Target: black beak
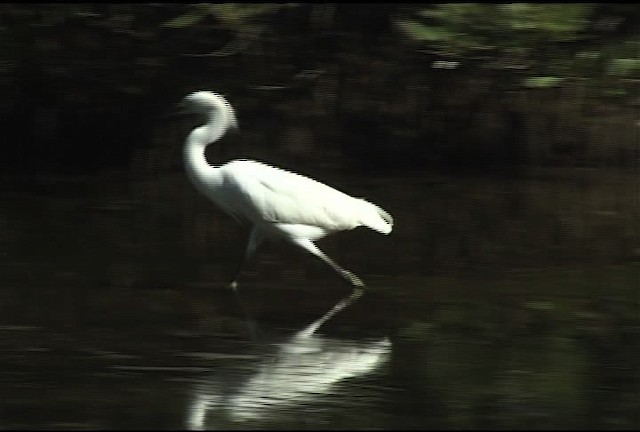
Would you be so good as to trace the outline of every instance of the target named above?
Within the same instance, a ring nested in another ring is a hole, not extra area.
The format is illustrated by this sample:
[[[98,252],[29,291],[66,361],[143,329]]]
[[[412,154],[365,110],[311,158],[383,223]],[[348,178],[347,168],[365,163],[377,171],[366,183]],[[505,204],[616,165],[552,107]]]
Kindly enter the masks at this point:
[[[180,101],[180,102],[174,105],[173,109],[174,115],[184,115],[191,114],[187,108],[184,102],[185,101]]]
[[[191,114],[186,108],[183,101],[181,101],[170,108],[160,117],[163,118],[173,118],[178,116],[182,116],[186,115]]]

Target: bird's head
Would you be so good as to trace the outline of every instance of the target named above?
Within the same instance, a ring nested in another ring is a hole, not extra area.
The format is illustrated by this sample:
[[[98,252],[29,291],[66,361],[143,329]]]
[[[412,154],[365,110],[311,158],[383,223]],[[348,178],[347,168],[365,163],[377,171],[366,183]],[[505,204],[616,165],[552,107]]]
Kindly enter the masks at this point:
[[[222,95],[208,91],[197,91],[187,95],[178,105],[179,112],[187,114],[199,114],[208,115],[212,113],[224,116],[227,121],[227,126],[233,128],[237,128],[237,121],[234,110],[226,99]]]

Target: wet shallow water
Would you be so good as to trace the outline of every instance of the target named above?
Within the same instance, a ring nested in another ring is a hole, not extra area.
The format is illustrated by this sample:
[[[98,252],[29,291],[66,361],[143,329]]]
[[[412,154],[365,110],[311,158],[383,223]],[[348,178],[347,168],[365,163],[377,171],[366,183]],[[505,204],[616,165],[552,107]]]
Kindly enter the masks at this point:
[[[244,245],[246,233],[195,195],[176,178],[152,181],[70,181],[53,188],[48,180],[37,192],[5,188],[0,216],[0,351],[0,429],[278,429],[598,428],[633,429],[640,427],[640,326],[638,320],[638,265],[634,253],[637,218],[627,177],[577,176],[570,178],[535,178],[512,185],[485,179],[448,180],[444,182],[408,180],[386,184],[352,182],[351,186],[396,215],[397,229],[389,238],[364,231],[319,243],[328,254],[361,276],[370,286],[365,294],[323,322],[317,322],[349,294],[349,288],[319,262],[284,245],[266,245],[241,281],[239,297],[223,285]]]

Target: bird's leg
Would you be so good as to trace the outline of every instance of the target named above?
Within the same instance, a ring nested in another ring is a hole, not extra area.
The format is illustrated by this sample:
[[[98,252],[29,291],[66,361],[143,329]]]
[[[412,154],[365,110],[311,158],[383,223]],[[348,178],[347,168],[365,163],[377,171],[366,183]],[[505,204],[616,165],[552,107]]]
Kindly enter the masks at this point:
[[[235,290],[238,285],[237,281],[241,272],[246,264],[255,252],[257,248],[262,242],[264,238],[263,234],[254,226],[251,231],[249,239],[245,253],[236,270],[233,277],[230,287]]]
[[[348,306],[361,297],[364,291],[361,287],[353,290],[351,294],[347,297],[342,299],[337,303],[326,313],[297,334],[297,337],[301,338],[310,336],[317,331],[317,329],[336,314]]]
[[[256,324],[256,322],[250,308],[248,307],[242,299],[238,290],[234,287],[233,291],[235,295],[237,301],[244,316],[246,325],[247,327],[248,333],[252,341],[257,342],[259,341],[259,330]]]
[[[356,288],[364,289],[365,285],[360,278],[351,272],[342,268],[318,248],[311,240],[303,238],[293,238],[291,241],[318,257],[331,267],[352,285]]]

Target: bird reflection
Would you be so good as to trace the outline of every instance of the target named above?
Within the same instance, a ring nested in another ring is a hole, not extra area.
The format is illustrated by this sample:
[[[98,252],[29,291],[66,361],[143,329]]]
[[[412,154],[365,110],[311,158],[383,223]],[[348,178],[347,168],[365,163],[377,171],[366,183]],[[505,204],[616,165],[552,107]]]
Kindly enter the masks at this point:
[[[355,290],[347,297],[341,300],[323,315],[282,343],[278,344],[275,351],[261,356],[259,365],[253,367],[249,377],[243,380],[231,390],[224,389],[219,375],[197,385],[194,392],[194,400],[189,408],[187,428],[200,430],[217,426],[226,428],[235,423],[241,427],[253,425],[257,422],[272,419],[300,405],[322,396],[332,394],[332,388],[342,380],[362,375],[373,371],[383,364],[390,354],[391,344],[387,337],[372,340],[340,339],[324,337],[316,333],[320,326],[337,313],[350,305],[361,296],[361,290]]]

